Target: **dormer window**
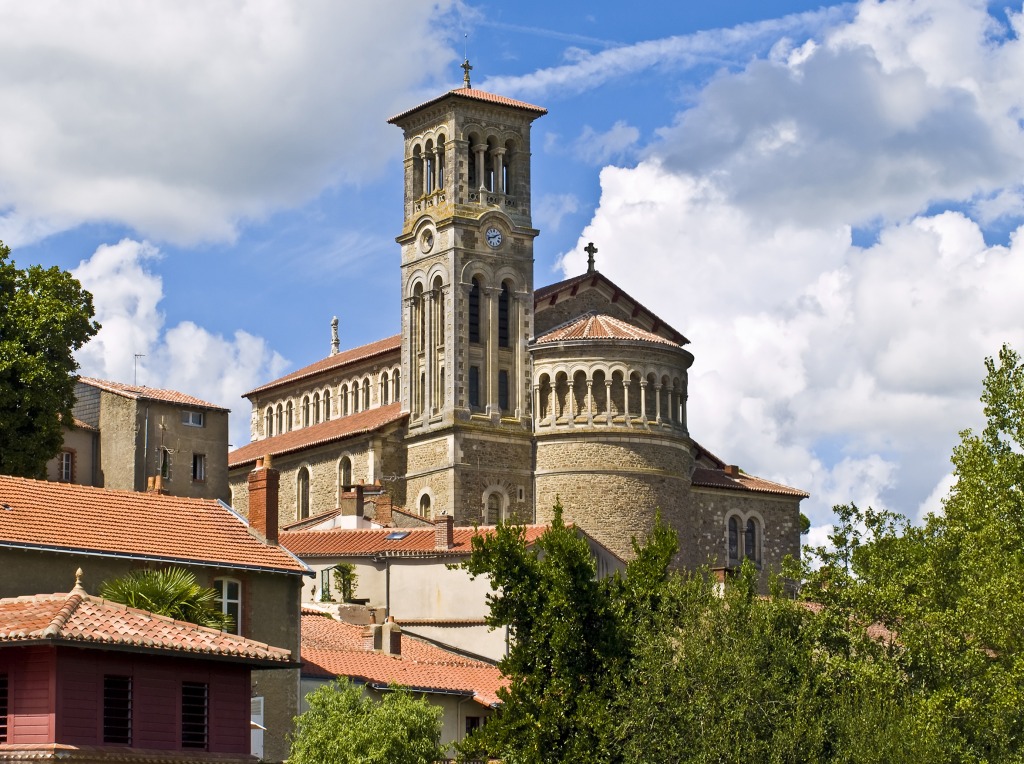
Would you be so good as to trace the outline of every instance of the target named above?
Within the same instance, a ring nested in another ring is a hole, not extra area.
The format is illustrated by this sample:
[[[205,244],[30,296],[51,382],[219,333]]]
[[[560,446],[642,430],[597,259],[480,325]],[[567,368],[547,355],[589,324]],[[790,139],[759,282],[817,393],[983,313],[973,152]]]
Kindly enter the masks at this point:
[[[197,427],[204,427],[204,412],[200,411],[182,411],[181,421],[183,425]]]

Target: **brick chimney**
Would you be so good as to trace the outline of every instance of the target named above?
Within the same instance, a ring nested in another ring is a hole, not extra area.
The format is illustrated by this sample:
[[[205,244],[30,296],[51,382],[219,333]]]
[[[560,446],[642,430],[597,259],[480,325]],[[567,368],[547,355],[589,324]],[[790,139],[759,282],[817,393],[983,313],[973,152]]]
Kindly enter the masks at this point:
[[[434,520],[435,528],[435,549],[440,550],[448,550],[454,547],[454,535],[453,516],[445,514],[436,515]]]
[[[395,620],[394,616],[389,616],[387,621],[382,628],[382,637],[381,644],[384,653],[396,656],[400,656],[402,652],[402,630]]]
[[[360,483],[355,486],[355,516],[361,519],[364,515],[364,485]]]
[[[740,470],[738,465],[726,465],[723,469],[725,475],[731,478],[736,478],[740,477]]]
[[[249,513],[250,526],[263,535],[270,544],[278,544],[278,508],[280,472],[271,467],[271,459],[268,455],[257,459],[255,467],[248,475]]]
[[[376,614],[375,609],[370,609],[370,621],[364,628],[362,634],[362,639],[363,649],[367,651],[380,651],[382,647],[382,626],[376,623]]]

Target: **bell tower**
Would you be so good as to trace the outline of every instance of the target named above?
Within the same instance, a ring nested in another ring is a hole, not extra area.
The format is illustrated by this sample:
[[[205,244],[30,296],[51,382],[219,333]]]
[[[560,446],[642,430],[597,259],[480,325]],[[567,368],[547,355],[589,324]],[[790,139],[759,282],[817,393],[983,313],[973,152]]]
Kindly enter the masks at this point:
[[[530,127],[546,109],[470,87],[470,62],[464,62],[464,85],[389,119],[404,132],[404,201],[402,233],[396,239],[401,246],[402,306],[402,406],[409,414],[407,508],[427,514],[445,510],[454,514],[456,523],[488,522],[488,502],[494,510],[488,489],[501,490],[500,517],[517,514],[532,520],[532,488],[529,480],[532,418],[527,344],[532,334],[533,294],[533,240],[538,234],[531,221]],[[417,474],[418,451],[433,465],[431,475]],[[509,480],[509,470],[524,472],[522,479]],[[447,469],[436,469],[447,453]],[[503,467],[502,477],[492,468]]]

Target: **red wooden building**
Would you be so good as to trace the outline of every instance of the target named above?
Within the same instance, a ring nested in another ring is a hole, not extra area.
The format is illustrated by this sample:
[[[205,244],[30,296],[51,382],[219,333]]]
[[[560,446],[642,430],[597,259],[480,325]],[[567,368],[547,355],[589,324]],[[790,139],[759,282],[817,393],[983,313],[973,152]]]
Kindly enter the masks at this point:
[[[70,593],[0,599],[0,762],[21,762],[55,760],[82,762],[254,762],[250,752],[250,671],[254,668],[295,668],[297,664],[290,652],[230,634],[174,620],[89,596],[79,583]]]

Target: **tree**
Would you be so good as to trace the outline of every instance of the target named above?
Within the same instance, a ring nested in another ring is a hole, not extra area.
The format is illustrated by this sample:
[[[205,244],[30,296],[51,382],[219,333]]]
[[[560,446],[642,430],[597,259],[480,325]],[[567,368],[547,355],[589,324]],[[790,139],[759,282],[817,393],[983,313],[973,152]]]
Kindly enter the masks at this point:
[[[63,427],[71,421],[77,363],[72,355],[100,329],[92,319],[94,313],[92,297],[70,274],[55,267],[47,269],[37,266],[19,270],[9,258],[10,250],[0,242],[0,473],[31,477],[43,477],[47,460],[58,452],[63,441]]]
[[[233,617],[221,610],[216,590],[199,585],[193,572],[177,567],[155,570],[134,570],[121,577],[106,581],[101,586],[100,594],[105,599],[173,618],[211,628],[229,630],[234,627]]]
[[[351,563],[338,563],[335,567],[333,573],[334,583],[340,594],[342,603],[351,602],[358,582],[358,574],[357,576],[355,565]]]
[[[296,731],[293,737],[289,762],[294,764],[430,764],[446,756],[440,742],[442,710],[421,697],[417,698],[409,691],[393,685],[379,702],[367,697],[360,687],[343,678],[320,687],[307,697],[308,710],[296,719]]]

